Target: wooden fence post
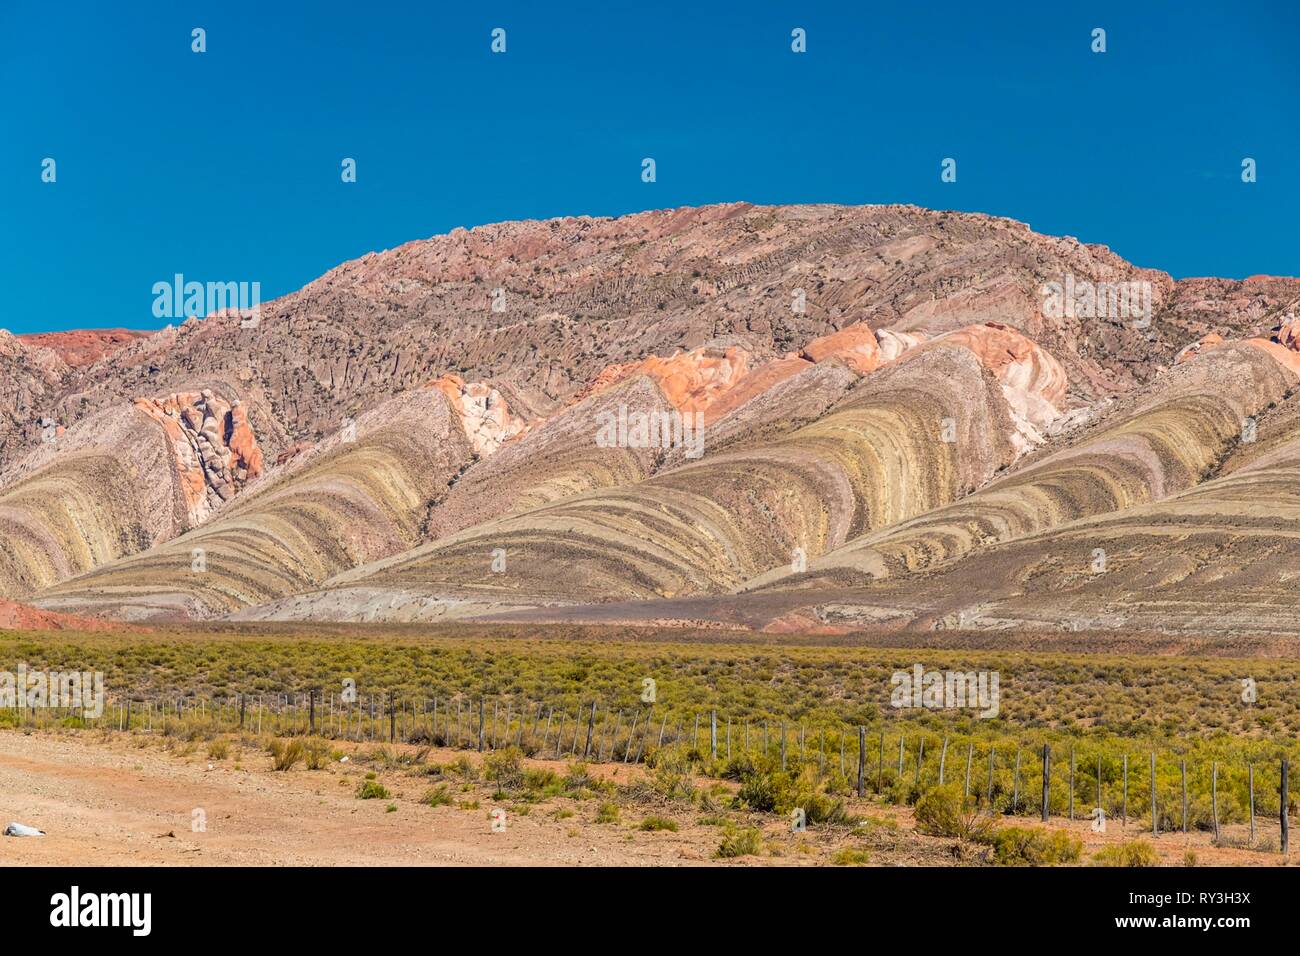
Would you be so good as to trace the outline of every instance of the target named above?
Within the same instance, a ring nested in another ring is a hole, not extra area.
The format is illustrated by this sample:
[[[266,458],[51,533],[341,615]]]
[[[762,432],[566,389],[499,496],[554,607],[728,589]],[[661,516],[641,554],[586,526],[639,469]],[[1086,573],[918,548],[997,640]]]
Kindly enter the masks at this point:
[[[859,726],[859,755],[857,781],[857,794],[860,799],[864,796],[864,777],[865,755],[865,726]]]
[[[1253,773],[1253,764],[1248,764],[1249,813],[1250,837],[1250,843],[1253,845],[1255,838],[1255,807]]]
[[[939,787],[943,785],[945,776],[946,753],[948,748],[949,740],[945,734],[941,747],[941,753],[939,765],[938,780]]]
[[[1071,746],[1070,753],[1069,776],[1068,774],[1069,790],[1068,817],[1072,821],[1074,818],[1075,790],[1075,767],[1076,763],[1074,746]]]
[[[973,758],[973,741],[968,746],[968,755],[966,763],[965,774],[964,797],[968,798],[970,794],[970,784],[971,770]]]
[[[589,757],[591,752],[595,725],[597,702],[593,700],[590,711],[584,750],[584,758]]]
[[[1186,771],[1186,761],[1184,758],[1181,762],[1182,802],[1182,830],[1185,835],[1188,830],[1188,801]]]
[[[629,763],[632,752],[632,745],[634,740],[637,725],[640,715],[634,712],[633,720],[629,732],[629,737],[628,742],[625,748],[624,761],[625,764]]]
[[[1018,812],[1018,806],[1020,782],[1021,757],[1022,755],[1021,749],[1018,745],[1016,753],[1013,775],[1013,790],[1012,813],[1015,814]]]
[[[1100,751],[1097,757],[1096,786],[1096,802],[1095,807],[1102,808],[1102,761]]]
[[[1283,855],[1288,854],[1289,840],[1288,797],[1288,760],[1284,757],[1281,761],[1280,794],[1280,848]]]
[[[1156,779],[1156,757],[1153,750],[1150,754],[1150,775],[1151,797],[1152,827],[1153,838],[1158,836],[1157,794]]]
[[[716,709],[710,711],[710,748],[711,760],[716,760],[717,756],[717,718]]]
[[[477,748],[481,753],[485,748],[485,735],[486,723],[485,700],[481,695],[480,699]]]
[[[1050,749],[1048,744],[1044,744],[1042,752],[1042,784],[1041,817],[1043,823],[1048,822],[1050,797]]]
[[[314,736],[316,732],[315,711],[315,690],[313,687],[309,692],[309,733]]]
[[[1212,813],[1214,837],[1217,842],[1219,836],[1219,823],[1217,805],[1217,761],[1212,762]]]
[[[1127,820],[1128,780],[1128,755],[1124,753],[1123,760],[1123,784],[1122,807],[1122,826],[1126,826]]]

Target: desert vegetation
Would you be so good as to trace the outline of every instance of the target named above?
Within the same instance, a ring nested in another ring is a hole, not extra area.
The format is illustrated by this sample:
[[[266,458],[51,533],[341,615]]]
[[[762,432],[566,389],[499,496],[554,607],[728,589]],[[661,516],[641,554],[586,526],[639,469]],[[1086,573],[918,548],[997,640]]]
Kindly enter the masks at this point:
[[[784,820],[797,810],[808,826],[856,827],[861,798],[914,813],[918,831],[982,847],[991,861],[1017,864],[1078,863],[1077,849],[1026,827],[1042,811],[1044,747],[1050,756],[1046,806],[1050,817],[1083,822],[1100,816],[1131,833],[1204,832],[1221,844],[1277,851],[1281,760],[1300,757],[1291,735],[1298,722],[1293,688],[1300,666],[1284,660],[1109,657],[1006,651],[938,651],[728,640],[680,642],[531,629],[451,637],[390,634],[360,639],[297,634],[203,633],[3,635],[3,659],[34,668],[104,670],[110,700],[102,717],[12,708],[0,713],[0,727],[142,732],[202,744],[215,759],[226,759],[228,734],[255,736],[280,771],[329,767],[345,745],[373,746],[372,761],[406,770],[423,765],[430,747],[462,751],[458,763],[419,772],[435,778],[422,799],[432,807],[462,800],[452,784],[481,783],[492,797],[534,800],[569,792],[603,796],[594,819],[659,832],[655,806],[686,801],[709,813],[729,807]],[[970,710],[891,708],[890,675],[920,662],[927,668],[997,671],[1002,698],[996,718],[980,719]],[[603,765],[645,768],[622,795],[641,806],[630,814],[587,767]],[[738,823],[720,856],[739,855],[753,842]],[[358,796],[388,799],[382,779],[358,782]],[[1244,701],[1242,680],[1254,681],[1256,700]],[[355,681],[356,699],[344,702],[344,681]],[[560,760],[578,761],[562,772],[544,765]]]

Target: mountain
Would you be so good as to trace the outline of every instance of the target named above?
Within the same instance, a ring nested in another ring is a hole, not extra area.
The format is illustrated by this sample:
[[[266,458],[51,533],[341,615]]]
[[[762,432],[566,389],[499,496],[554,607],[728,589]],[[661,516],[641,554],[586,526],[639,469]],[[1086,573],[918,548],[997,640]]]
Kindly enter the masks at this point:
[[[294,294],[263,305],[255,326],[225,312],[150,334],[97,331],[0,338],[0,596],[61,613],[125,621],[193,619],[420,621],[460,618],[736,623],[778,630],[859,628],[1117,628],[1270,632],[1300,623],[1289,602],[1290,509],[1300,478],[1288,430],[1298,413],[1300,279],[1181,279],[1131,265],[1105,248],[1038,234],[1013,220],[900,206],[752,206],[744,203],[597,219],[582,217],[464,229],[343,264]]]

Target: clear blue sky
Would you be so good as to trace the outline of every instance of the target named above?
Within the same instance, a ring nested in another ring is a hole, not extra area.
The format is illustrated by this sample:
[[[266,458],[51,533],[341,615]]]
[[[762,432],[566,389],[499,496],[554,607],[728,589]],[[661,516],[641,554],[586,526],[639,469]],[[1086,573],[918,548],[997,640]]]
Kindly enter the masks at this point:
[[[0,326],[18,332],[84,327],[156,328],[151,287],[179,272],[199,281],[261,281],[264,300],[292,291],[343,260],[464,225],[569,214],[605,214],[724,201],[902,203],[1011,215],[1040,231],[1104,243],[1138,264],[1186,275],[1300,274],[1300,5],[1293,0],[964,3],[674,2],[490,3],[191,0],[0,0]],[[340,182],[341,158],[357,158],[358,183]],[[942,158],[958,159],[958,182],[940,183]],[[507,54],[489,52],[493,27],[507,29]],[[792,28],[807,29],[808,53],[790,52]],[[206,28],[208,52],[191,53],[191,28]],[[1106,28],[1108,53],[1090,52],[1092,28]],[[1257,159],[1259,182],[1241,183],[1241,160]],[[658,182],[641,183],[641,159],[656,158]],[[57,184],[40,182],[44,157],[57,160]]]

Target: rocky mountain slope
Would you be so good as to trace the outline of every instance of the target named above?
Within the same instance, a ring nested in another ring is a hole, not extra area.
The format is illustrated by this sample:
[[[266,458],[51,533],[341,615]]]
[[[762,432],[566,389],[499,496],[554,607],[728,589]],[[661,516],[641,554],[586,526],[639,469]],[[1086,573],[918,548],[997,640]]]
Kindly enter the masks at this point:
[[[343,264],[298,292],[264,305],[256,328],[223,313],[144,336],[113,331],[0,338],[0,595],[61,612],[131,620],[217,617],[403,621],[500,614],[530,619],[741,621],[770,628],[1163,626],[1205,626],[1262,627],[1284,602],[1232,554],[1257,545],[1285,557],[1287,534],[1272,532],[1246,488],[1287,496],[1300,471],[1289,445],[1299,352],[1300,279],[1176,280],[1070,238],[1044,237],[1011,220],[906,207],[763,207],[735,204],[595,219],[582,217],[464,229]],[[1225,579],[1218,599],[1252,608],[1217,618],[1178,589]],[[1144,548],[1186,571],[1154,580],[1130,570]],[[1097,550],[1107,571],[1078,576]],[[1192,534],[1193,512],[1214,517]]]

